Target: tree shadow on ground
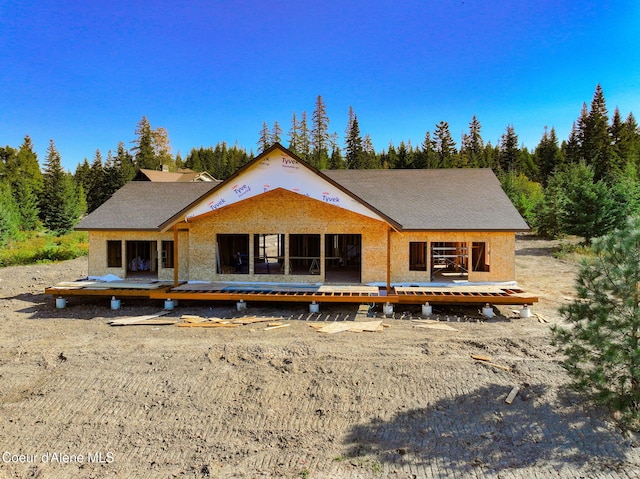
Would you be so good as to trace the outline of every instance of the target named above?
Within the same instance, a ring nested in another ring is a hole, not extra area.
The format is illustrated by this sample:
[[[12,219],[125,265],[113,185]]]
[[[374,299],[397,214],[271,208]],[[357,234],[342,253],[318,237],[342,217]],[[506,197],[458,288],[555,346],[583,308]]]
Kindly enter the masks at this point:
[[[524,387],[511,405],[504,403],[510,388],[503,385],[490,385],[470,393],[439,401],[429,407],[399,411],[388,421],[374,419],[370,423],[354,426],[344,442],[349,446],[348,457],[355,458],[375,454],[377,461],[398,465],[432,466],[444,477],[472,474],[475,478],[475,472],[494,473],[533,466],[560,470],[566,467],[598,471],[617,471],[639,467],[636,459],[628,458],[631,446],[618,429],[604,421],[604,411],[591,411],[591,416],[584,412],[577,395],[566,393],[559,397],[547,394],[549,388],[541,385]]]

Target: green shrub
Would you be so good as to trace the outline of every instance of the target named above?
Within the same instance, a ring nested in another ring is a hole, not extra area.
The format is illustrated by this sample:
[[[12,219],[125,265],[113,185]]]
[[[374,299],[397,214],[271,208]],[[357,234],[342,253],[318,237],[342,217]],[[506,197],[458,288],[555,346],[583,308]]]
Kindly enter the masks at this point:
[[[62,261],[88,255],[88,245],[87,234],[83,232],[73,232],[59,237],[40,233],[23,234],[18,240],[10,240],[5,247],[0,250],[0,267]]]

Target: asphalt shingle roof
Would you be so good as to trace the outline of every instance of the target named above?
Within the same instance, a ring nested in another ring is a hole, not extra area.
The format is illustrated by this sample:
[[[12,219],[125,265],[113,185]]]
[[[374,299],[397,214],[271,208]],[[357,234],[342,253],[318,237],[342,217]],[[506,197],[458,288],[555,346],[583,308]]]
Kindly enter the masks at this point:
[[[520,231],[530,229],[503,191],[497,178],[490,169],[444,169],[406,170],[327,170],[321,172],[328,178],[386,217],[402,229],[409,230],[489,231]],[[188,209],[200,201],[221,182],[130,182],[114,194],[110,199],[80,222],[75,229],[82,230],[160,230],[185,214]]]
[[[405,230],[477,230],[484,231],[497,230],[510,231],[529,230],[528,226],[504,192],[495,174],[489,169],[427,169],[415,170],[400,169],[396,170],[327,170],[322,173],[354,194],[365,202],[402,226]]]
[[[84,219],[75,227],[79,230],[159,230],[168,222],[212,190],[219,182],[140,182],[128,182],[107,201]]]

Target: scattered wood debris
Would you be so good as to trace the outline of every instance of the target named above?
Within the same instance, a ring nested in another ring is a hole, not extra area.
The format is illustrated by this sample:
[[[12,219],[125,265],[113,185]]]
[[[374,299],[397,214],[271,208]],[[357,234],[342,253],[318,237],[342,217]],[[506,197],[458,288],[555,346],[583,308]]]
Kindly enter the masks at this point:
[[[491,366],[497,368],[507,371],[511,371],[509,367],[498,364],[491,362],[491,358],[490,357],[475,355],[471,355],[472,359],[476,360],[477,361]]]
[[[412,319],[411,321],[414,327],[420,328],[435,329],[453,331],[458,331],[458,329],[452,327],[440,321],[434,320],[428,320]]]
[[[246,316],[248,317],[235,318],[231,321],[236,324],[242,324],[242,325],[258,323],[263,322],[273,322],[274,320],[285,319],[281,317],[279,318],[269,317]]]
[[[309,326],[314,328],[318,332],[332,334],[348,331],[357,333],[364,332],[375,332],[382,331],[385,327],[381,320],[378,321],[364,321],[352,322],[348,321],[342,322],[335,322],[326,324],[318,323],[310,324]]]
[[[133,317],[126,317],[112,320],[107,323],[113,326],[145,325],[170,325],[175,324],[179,321],[174,318],[159,318],[162,316],[168,314],[168,311],[163,311],[156,314]]]
[[[535,312],[534,315],[539,319],[537,320],[541,323],[551,323],[552,321],[548,318],[544,316],[539,313]]]
[[[185,323],[178,323],[177,326],[180,327],[192,327],[213,328],[230,328],[239,327],[242,325],[228,322],[209,322],[189,323],[183,322]]]

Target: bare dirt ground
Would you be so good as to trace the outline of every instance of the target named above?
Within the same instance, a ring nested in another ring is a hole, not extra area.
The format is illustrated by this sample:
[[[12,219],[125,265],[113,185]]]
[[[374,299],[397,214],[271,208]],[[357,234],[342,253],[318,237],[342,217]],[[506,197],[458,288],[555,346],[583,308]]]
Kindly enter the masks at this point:
[[[290,327],[267,331],[259,323],[232,329],[179,328],[174,326],[107,326],[109,318],[159,312],[161,303],[127,300],[120,311],[110,311],[108,299],[90,300],[70,299],[66,309],[56,309],[54,299],[43,294],[45,286],[86,275],[86,258],[57,264],[0,269],[0,478],[449,478],[640,477],[640,451],[635,437],[621,432],[605,411],[594,408],[567,388],[568,380],[550,343],[549,325],[533,318],[517,318],[508,306],[499,308],[500,316],[483,321],[475,308],[435,308],[435,317],[455,330],[417,328],[409,319],[421,316],[419,308],[397,309],[384,332],[323,334],[309,327],[307,306],[249,305],[248,314],[283,316]],[[556,308],[572,296],[576,265],[550,256],[557,243],[524,236],[517,241],[518,284],[541,297],[533,310],[553,322],[561,320]],[[233,305],[181,304],[169,315],[237,316]],[[358,305],[321,306],[321,319],[353,318]],[[471,359],[471,354],[489,356],[498,367]],[[504,400],[515,385],[521,389],[511,405]]]

